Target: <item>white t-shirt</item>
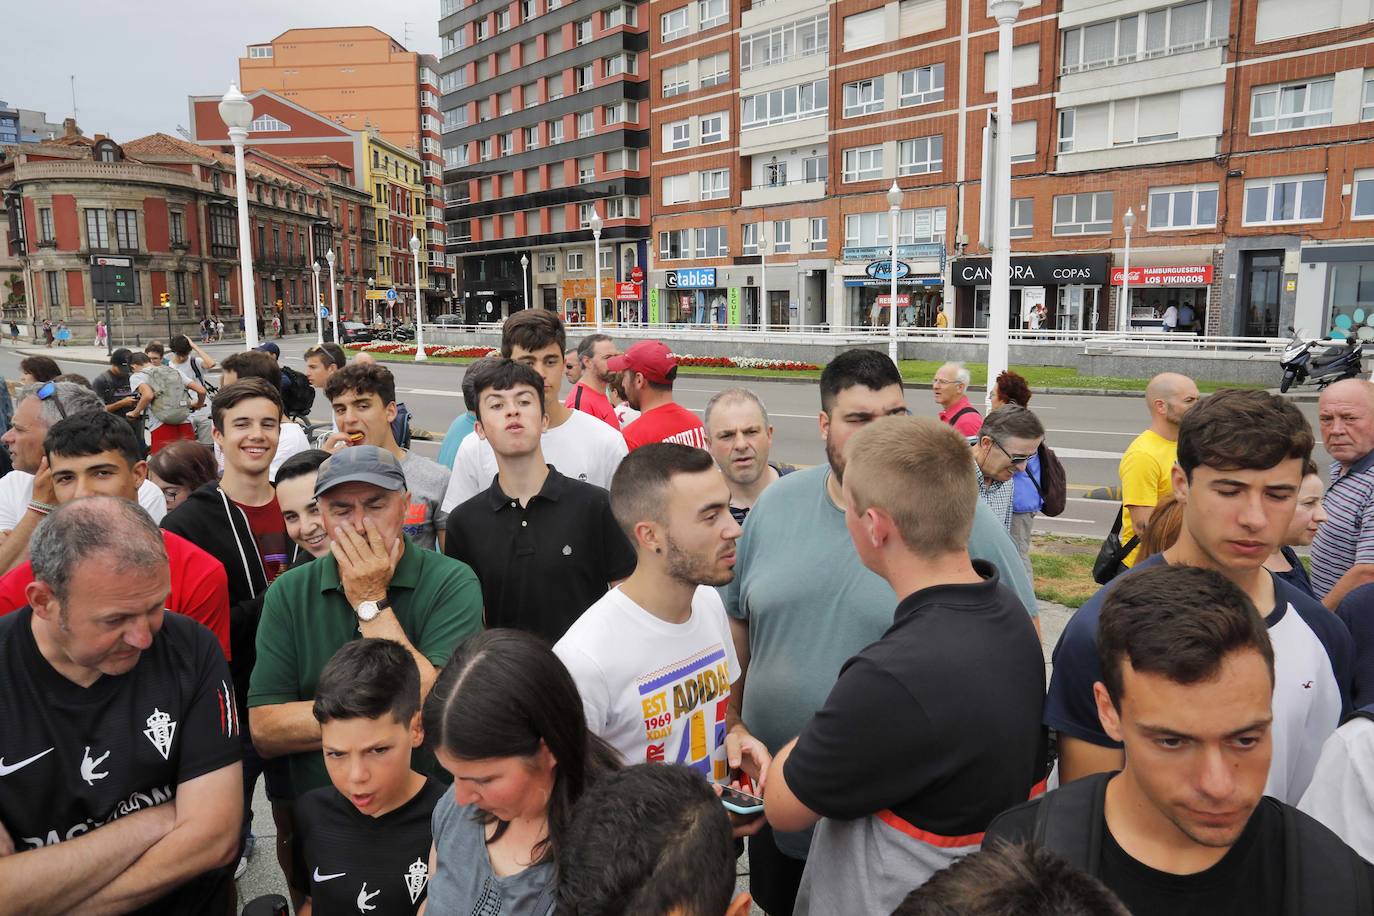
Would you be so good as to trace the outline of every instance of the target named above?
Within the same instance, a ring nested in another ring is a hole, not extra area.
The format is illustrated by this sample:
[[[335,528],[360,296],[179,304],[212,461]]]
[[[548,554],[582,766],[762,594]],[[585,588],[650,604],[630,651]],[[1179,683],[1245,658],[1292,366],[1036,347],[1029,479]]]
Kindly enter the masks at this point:
[[[7,531],[14,529],[26,511],[32,496],[34,475],[18,470],[13,470],[0,479],[0,530]],[[166,502],[161,490],[149,480],[145,479],[138,492],[138,502],[148,513],[155,523],[160,523],[166,514]]]
[[[584,481],[609,490],[612,477],[628,450],[624,437],[603,421],[581,411],[574,410],[562,424],[545,432],[540,440],[545,461],[565,476]],[[472,432],[459,445],[442,509],[444,513],[489,488],[499,469],[491,445]]]
[[[641,416],[641,412],[632,408],[628,403],[622,402],[614,406],[614,411],[620,423],[622,429]]]
[[[1357,716],[1342,726],[1326,740],[1310,784],[1297,807],[1324,824],[1366,860],[1374,861],[1374,720]]]
[[[300,452],[310,449],[311,445],[304,431],[294,422],[283,419],[280,428],[278,447],[270,467],[269,479],[275,480],[278,469],[287,459]],[[221,474],[225,466],[221,446],[216,442],[214,447],[217,464]]]
[[[715,588],[699,585],[693,597],[691,618],[684,624],[666,623],[635,603],[617,586],[585,611],[553,648],[577,682],[589,729],[612,745],[629,765],[648,761],[689,765],[714,781],[727,781],[724,740],[727,705],[732,685],[741,675],[723,602]]]

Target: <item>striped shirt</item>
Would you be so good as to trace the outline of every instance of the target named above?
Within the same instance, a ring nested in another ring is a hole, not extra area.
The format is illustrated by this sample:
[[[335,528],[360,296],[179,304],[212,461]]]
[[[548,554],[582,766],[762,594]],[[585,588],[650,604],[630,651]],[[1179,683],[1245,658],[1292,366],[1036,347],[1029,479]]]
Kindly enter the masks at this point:
[[[1356,564],[1374,564],[1374,451],[1343,471],[1340,463],[1333,463],[1331,470],[1331,483],[1322,502],[1329,519],[1320,527],[1311,547],[1311,577],[1313,588],[1318,596],[1324,597],[1333,589],[1338,580]]]

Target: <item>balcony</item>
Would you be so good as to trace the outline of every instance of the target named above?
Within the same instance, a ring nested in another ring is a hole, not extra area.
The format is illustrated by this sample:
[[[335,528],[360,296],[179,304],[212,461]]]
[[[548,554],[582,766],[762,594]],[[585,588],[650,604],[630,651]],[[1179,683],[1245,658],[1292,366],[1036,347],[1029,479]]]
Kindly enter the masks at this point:
[[[826,183],[825,179],[813,180],[802,180],[771,184],[765,184],[743,190],[741,196],[741,206],[747,207],[794,203],[802,201],[816,200],[824,198],[826,191]]]
[[[1226,77],[1224,44],[1200,43],[1196,48],[1176,49],[1147,56],[1143,54],[1117,59],[1105,64],[1090,64],[1073,71],[1066,69],[1061,77],[1056,103],[1059,108],[1070,107],[1147,94],[1142,88],[1148,86],[1148,94],[1158,94],[1201,86],[1224,83]]]
[[[802,119],[782,122],[761,127],[739,130],[739,156],[751,156],[778,149],[815,145],[825,145],[827,138],[827,128],[828,122],[825,110]]]

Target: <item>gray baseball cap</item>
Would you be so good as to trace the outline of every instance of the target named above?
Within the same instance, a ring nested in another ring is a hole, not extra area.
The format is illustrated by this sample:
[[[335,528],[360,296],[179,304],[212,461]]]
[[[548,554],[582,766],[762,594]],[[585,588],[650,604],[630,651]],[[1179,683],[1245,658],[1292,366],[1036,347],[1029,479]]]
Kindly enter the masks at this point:
[[[376,446],[360,445],[343,448],[322,463],[319,468],[314,493],[317,498],[333,487],[349,482],[364,482],[392,491],[404,491],[407,486],[405,476],[398,460],[389,452]]]

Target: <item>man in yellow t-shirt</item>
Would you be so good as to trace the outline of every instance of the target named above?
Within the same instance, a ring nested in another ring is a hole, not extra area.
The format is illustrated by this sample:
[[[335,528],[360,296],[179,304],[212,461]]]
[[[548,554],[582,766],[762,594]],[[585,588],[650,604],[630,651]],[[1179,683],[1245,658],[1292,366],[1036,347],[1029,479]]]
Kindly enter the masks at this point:
[[[1120,538],[1123,545],[1133,537],[1143,535],[1155,506],[1173,492],[1171,471],[1176,460],[1179,425],[1184,414],[1197,402],[1199,395],[1196,384],[1186,376],[1173,373],[1162,373],[1151,379],[1145,392],[1151,419],[1151,426],[1134,439],[1123,455],[1119,466],[1124,512]],[[1123,561],[1129,568],[1140,558],[1138,545]]]

